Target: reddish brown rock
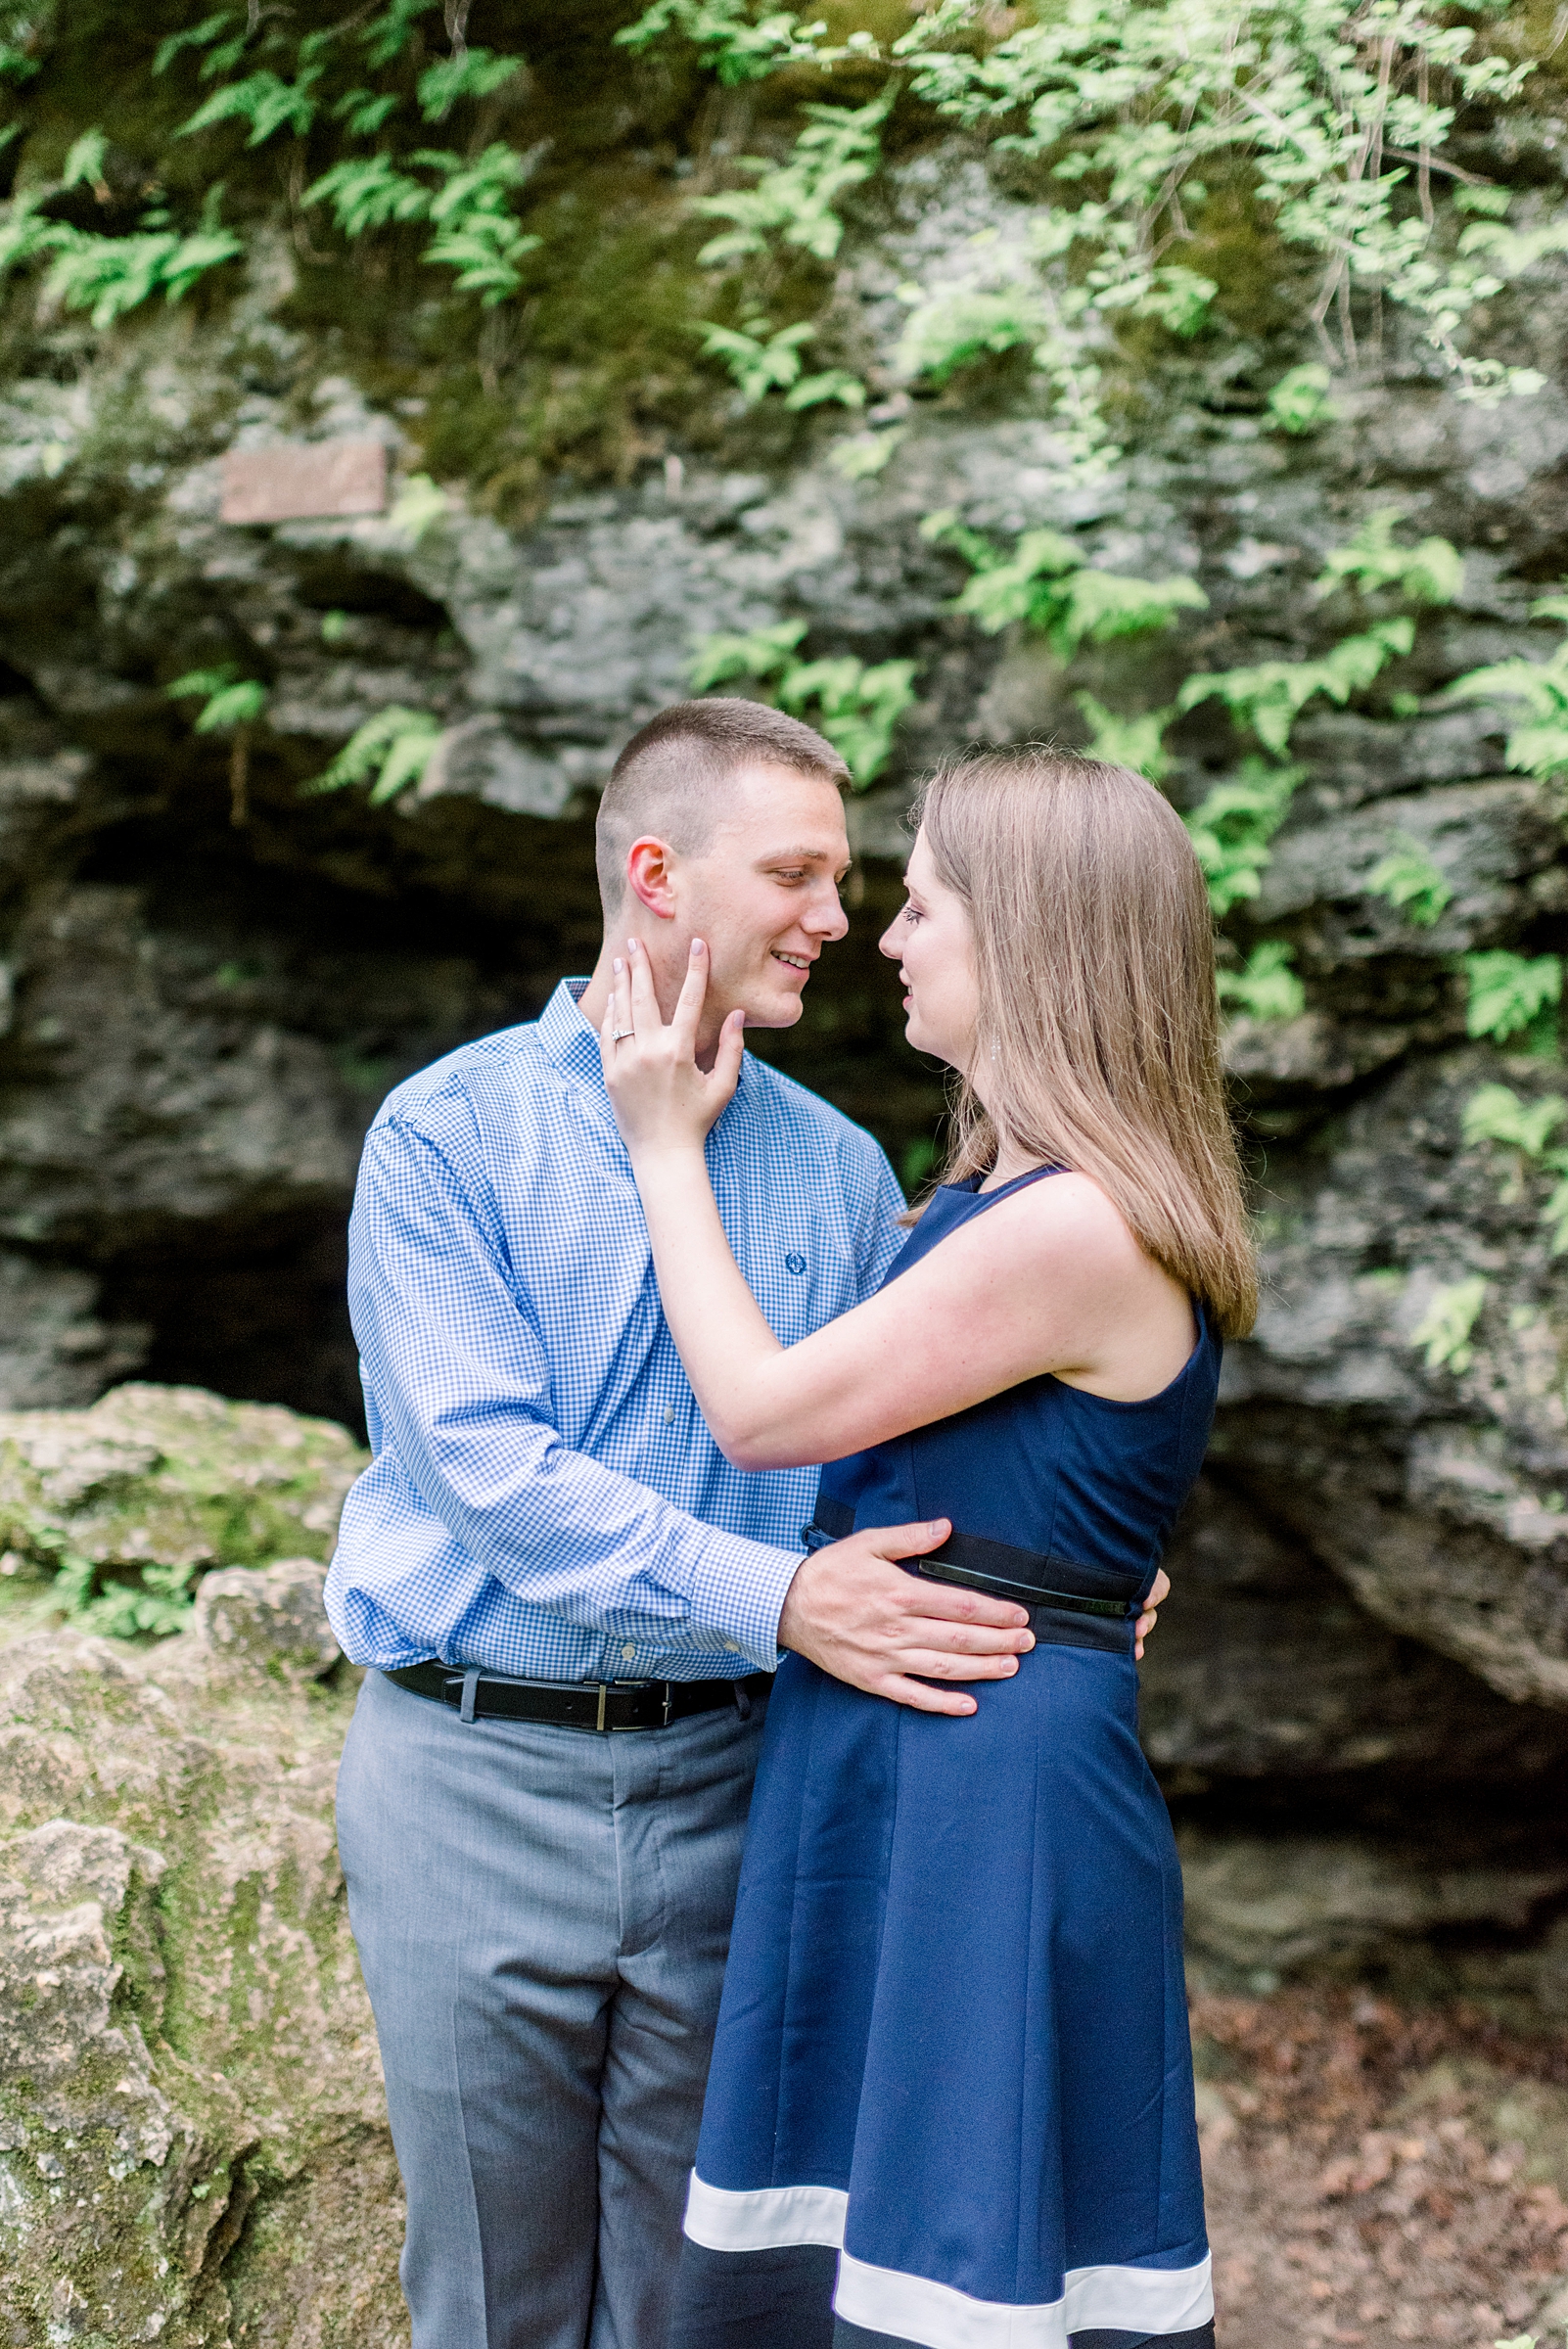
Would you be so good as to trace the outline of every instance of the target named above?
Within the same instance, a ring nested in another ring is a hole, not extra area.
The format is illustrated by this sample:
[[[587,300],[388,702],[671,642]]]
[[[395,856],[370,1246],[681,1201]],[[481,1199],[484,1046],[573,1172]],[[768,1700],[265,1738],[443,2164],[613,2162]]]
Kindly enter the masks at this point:
[[[339,438],[313,443],[277,443],[257,448],[229,450],[223,459],[221,519],[227,523],[252,524],[383,512],[387,499],[387,449],[378,439]]]

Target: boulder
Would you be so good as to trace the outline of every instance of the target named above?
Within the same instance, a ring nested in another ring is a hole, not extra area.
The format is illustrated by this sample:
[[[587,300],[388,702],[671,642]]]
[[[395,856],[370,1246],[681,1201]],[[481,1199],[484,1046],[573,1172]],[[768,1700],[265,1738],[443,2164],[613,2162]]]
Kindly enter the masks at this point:
[[[110,2348],[152,2338],[184,2349],[332,2341],[387,2349],[408,2336],[395,2272],[402,2219],[371,2020],[349,1935],[332,1826],[332,1783],[358,1676],[320,1677],[331,1643],[318,1618],[322,1567],[297,1559],[274,1569],[214,1574],[192,1631],[149,1652],[65,1630],[26,1633],[0,1652],[0,2338]]]

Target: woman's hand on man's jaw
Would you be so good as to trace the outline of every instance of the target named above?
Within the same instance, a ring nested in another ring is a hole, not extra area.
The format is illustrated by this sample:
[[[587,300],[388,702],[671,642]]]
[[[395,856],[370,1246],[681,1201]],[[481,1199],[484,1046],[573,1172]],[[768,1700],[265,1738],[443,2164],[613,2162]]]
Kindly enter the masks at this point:
[[[645,948],[633,938],[613,964],[612,986],[599,1038],[606,1085],[621,1133],[634,1161],[665,1152],[697,1152],[736,1089],[744,1048],[744,1012],[732,1012],[723,1024],[712,1072],[697,1067],[696,1050],[709,971],[707,948],[702,940],[692,941],[687,973],[670,1023],[664,1023]]]

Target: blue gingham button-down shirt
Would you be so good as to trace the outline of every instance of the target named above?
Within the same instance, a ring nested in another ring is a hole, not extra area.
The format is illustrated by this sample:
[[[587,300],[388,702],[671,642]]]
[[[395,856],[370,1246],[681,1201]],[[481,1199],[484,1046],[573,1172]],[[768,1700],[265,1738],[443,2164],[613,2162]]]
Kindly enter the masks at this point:
[[[576,1007],[583,980],[561,983],[538,1021],[471,1043],[392,1091],[367,1136],[350,1228],[350,1294],[374,1458],[349,1493],[327,1587],[328,1615],[350,1659],[387,1670],[429,1658],[530,1678],[584,1681],[735,1676],[776,1664],[775,1628],[815,1498],[815,1468],[744,1473],[724,1460],[699,1413],[661,1310],[640,1201],[605,1090],[596,1036]],[[821,1100],[747,1054],[736,1093],[710,1135],[706,1155],[721,1218],[743,1273],[780,1342],[794,1344],[875,1290],[900,1244],[901,1194],[877,1144]]]

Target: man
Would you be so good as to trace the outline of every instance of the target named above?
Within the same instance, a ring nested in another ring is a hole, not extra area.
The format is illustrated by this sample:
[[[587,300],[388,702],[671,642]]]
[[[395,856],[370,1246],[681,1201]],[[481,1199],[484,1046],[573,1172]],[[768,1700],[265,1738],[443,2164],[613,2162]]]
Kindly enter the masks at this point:
[[[837,890],[848,867],[843,760],[811,729],[761,705],[715,698],[665,711],[621,755],[597,819],[606,941],[590,980],[562,982],[538,1021],[469,1044],[391,1094],[368,1136],[351,1227],[350,1289],[374,1459],[348,1497],[327,1600],[340,1642],[368,1672],[340,1776],[340,1832],[354,1929],[375,2012],[410,2219],[401,2272],[419,2349],[661,2349],[770,1670],[783,1645],[872,1690],[902,1671],[933,1679],[997,1677],[1031,1641],[1024,1611],[905,1574],[895,1562],[931,1544],[929,1525],[859,1535],[802,1558],[816,1472],[740,1473],[722,1459],[700,1418],[663,1320],[636,1191],[604,1090],[597,1038],[614,952],[637,937],[669,1013],[698,934],[711,950],[705,1053],[734,1007],[755,1027],[792,1026],[816,956],[847,928]],[[805,1090],[752,1058],[708,1145],[715,1191],[739,1263],[780,1339],[792,1343],[871,1293],[899,1246],[900,1192],[871,1138]]]

